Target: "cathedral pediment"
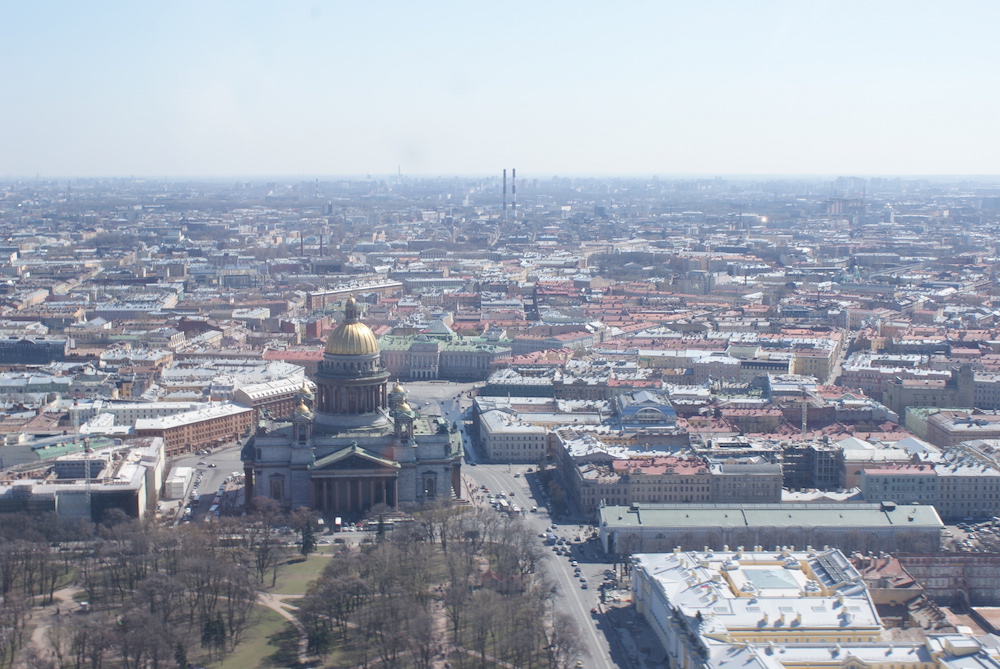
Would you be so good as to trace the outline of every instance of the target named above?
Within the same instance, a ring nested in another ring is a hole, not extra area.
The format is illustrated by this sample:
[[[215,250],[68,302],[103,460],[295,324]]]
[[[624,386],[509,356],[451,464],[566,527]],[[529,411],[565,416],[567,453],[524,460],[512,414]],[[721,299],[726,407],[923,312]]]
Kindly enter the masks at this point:
[[[399,463],[381,457],[355,444],[337,451],[315,461],[309,468],[313,471],[334,470],[338,471],[349,470],[400,469]]]

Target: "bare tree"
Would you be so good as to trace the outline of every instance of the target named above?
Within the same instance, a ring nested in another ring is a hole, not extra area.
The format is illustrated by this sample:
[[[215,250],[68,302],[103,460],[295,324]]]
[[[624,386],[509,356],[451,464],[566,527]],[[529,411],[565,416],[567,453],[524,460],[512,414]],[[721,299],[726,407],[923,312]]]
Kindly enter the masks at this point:
[[[134,603],[147,607],[150,614],[156,617],[166,624],[176,612],[185,594],[186,589],[183,582],[166,574],[154,572],[138,584],[134,597]]]
[[[416,609],[411,611],[405,622],[407,646],[410,656],[412,665],[417,669],[431,669],[439,644],[435,634],[433,618],[422,611]]]
[[[263,583],[268,573],[271,572],[271,586],[275,584],[279,567],[287,553],[277,537],[277,525],[281,517],[281,509],[276,500],[264,497],[257,497],[254,501],[254,513],[241,523],[238,530],[243,541],[243,545],[252,557],[253,565],[259,582]]]
[[[25,669],[58,669],[61,663],[57,661],[54,653],[50,650],[42,648],[33,643],[26,648],[21,657],[21,662]]]
[[[571,666],[583,656],[588,653],[579,630],[571,616],[562,612],[554,612],[553,621],[549,631],[547,648],[549,652],[550,666],[554,669],[558,669]]]
[[[445,612],[451,623],[452,632],[455,638],[456,643],[460,643],[459,636],[470,599],[473,580],[473,563],[459,552],[453,551],[445,559],[449,579],[443,588],[443,603]]]
[[[370,643],[385,666],[396,667],[407,646],[407,637],[405,627],[405,612],[408,608],[405,595],[401,592],[386,596],[375,598],[359,610],[357,618],[359,628],[363,636],[363,642]]]
[[[491,639],[495,639],[499,622],[499,616],[502,609],[501,603],[502,599],[500,594],[492,590],[484,589],[474,593],[470,607],[469,622],[470,637],[472,649],[480,655],[481,666],[485,669],[487,665],[487,652]]]
[[[89,663],[90,669],[101,669],[104,665],[106,654],[113,644],[113,626],[112,621],[98,615],[91,615],[76,621],[71,629],[70,648],[76,669],[83,669]]]
[[[227,576],[224,582],[225,587],[222,592],[223,614],[230,650],[234,650],[249,626],[258,597],[258,588],[247,570],[243,569],[238,565],[230,564],[227,570]]]

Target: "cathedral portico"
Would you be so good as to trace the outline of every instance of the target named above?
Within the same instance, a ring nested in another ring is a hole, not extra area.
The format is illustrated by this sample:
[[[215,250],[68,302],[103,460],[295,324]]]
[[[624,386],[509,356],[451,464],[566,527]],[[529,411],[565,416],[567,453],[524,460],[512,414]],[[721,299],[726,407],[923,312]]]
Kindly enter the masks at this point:
[[[395,477],[385,476],[331,476],[312,477],[312,508],[326,515],[340,515],[359,514],[372,507],[381,504],[395,508],[398,497],[398,481]]]

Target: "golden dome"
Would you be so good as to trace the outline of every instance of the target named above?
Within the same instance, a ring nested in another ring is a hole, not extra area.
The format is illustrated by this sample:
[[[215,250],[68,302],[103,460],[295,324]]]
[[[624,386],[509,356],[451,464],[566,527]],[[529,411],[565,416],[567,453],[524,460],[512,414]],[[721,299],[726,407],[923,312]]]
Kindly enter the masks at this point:
[[[311,413],[310,410],[304,401],[300,401],[300,404],[295,408],[295,413],[301,415],[307,415]]]
[[[364,355],[377,354],[379,349],[376,337],[370,328],[358,320],[357,304],[353,296],[349,297],[345,306],[345,318],[328,336],[325,347],[325,353],[336,355]]]
[[[399,409],[400,412],[408,412],[412,413],[413,411],[411,407],[408,403],[404,401],[400,406]]]
[[[405,391],[398,379],[390,392],[394,394],[405,394]]]

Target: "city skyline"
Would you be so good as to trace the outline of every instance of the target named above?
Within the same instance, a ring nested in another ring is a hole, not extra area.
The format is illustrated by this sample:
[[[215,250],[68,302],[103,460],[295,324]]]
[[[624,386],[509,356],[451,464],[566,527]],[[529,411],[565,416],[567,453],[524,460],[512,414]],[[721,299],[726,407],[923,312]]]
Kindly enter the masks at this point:
[[[0,108],[0,178],[133,176],[262,177],[284,175],[494,175],[502,166],[517,168],[520,175],[799,176],[840,175],[997,175],[1000,161],[987,150],[998,138],[990,113],[1000,97],[988,84],[1000,49],[990,35],[1000,9],[982,1],[955,5],[874,3],[715,3],[704,7],[630,2],[609,11],[596,3],[515,3],[479,8],[451,2],[428,6],[314,3],[143,6],[121,3],[82,7],[60,2],[58,13],[28,5],[10,7],[0,34],[0,52],[10,64],[8,104]]]

